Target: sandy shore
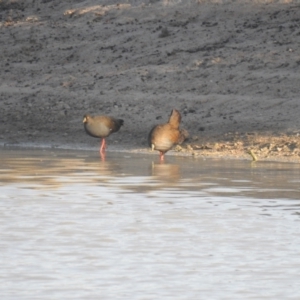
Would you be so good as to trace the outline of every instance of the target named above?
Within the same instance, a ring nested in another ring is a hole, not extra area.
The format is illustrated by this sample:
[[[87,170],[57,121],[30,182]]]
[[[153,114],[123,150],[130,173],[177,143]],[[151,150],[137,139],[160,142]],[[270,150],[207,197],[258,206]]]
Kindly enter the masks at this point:
[[[82,119],[85,113],[110,115],[124,119],[125,124],[119,132],[109,137],[108,142],[109,149],[124,149],[130,151],[148,151],[146,141],[148,133],[154,124],[166,121],[172,108],[177,108],[182,114],[182,127],[189,131],[190,137],[177,151],[186,155],[197,156],[251,158],[247,151],[252,150],[259,160],[282,160],[300,162],[300,86],[299,82],[300,66],[300,5],[294,1],[271,2],[249,1],[214,3],[210,1],[109,1],[81,1],[77,3],[73,1],[0,1],[0,8],[0,62],[1,66],[0,99],[0,145],[19,145],[28,144],[58,147],[69,145],[79,148],[98,147],[98,141],[86,135],[83,128]]]

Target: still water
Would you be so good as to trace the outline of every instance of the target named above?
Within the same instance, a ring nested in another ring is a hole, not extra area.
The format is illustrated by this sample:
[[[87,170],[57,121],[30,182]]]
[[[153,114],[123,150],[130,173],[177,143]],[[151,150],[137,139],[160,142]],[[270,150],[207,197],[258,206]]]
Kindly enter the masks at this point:
[[[105,160],[101,160],[97,152],[82,151],[22,150],[1,150],[0,173],[0,299],[300,299],[300,164],[222,160],[185,157],[173,157],[167,154],[165,164],[159,164],[158,156],[126,153],[108,152]]]

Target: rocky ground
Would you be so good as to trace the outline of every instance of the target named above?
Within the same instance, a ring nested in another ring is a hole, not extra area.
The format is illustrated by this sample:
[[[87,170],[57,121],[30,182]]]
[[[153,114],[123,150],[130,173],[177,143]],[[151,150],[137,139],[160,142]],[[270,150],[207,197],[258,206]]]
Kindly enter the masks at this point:
[[[108,144],[111,149],[144,150],[147,146],[147,135],[154,124],[165,122],[174,107],[182,112],[182,127],[189,131],[190,137],[186,142],[175,150],[191,155],[246,157],[250,159],[249,150],[259,159],[280,159],[300,162],[300,46],[300,5],[295,1],[202,1],[190,0],[108,1],[10,0],[0,0],[0,117],[0,141],[2,145],[22,145],[26,143],[59,147],[66,145],[77,148],[98,146],[98,141],[86,135],[83,129],[82,118],[85,113],[106,114],[124,119],[125,124],[119,132],[109,137]]]

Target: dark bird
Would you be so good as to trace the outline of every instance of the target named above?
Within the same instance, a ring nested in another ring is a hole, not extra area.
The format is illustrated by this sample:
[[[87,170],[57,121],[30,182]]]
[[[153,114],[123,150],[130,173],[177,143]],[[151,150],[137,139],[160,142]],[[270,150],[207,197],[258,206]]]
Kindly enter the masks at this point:
[[[162,124],[157,125],[153,127],[148,136],[148,143],[152,150],[158,150],[160,155],[160,161],[164,161],[164,154],[172,148],[176,144],[181,144],[188,136],[187,130],[180,130],[179,128],[181,120],[181,115],[178,110],[173,109],[169,118],[168,123]]]
[[[109,116],[93,116],[86,114],[83,119],[84,127],[87,134],[93,137],[98,138],[102,138],[102,142],[100,148],[100,153],[104,153],[106,148],[106,142],[105,138],[109,136],[111,134],[118,131],[123,124],[125,122],[121,119],[117,119]]]

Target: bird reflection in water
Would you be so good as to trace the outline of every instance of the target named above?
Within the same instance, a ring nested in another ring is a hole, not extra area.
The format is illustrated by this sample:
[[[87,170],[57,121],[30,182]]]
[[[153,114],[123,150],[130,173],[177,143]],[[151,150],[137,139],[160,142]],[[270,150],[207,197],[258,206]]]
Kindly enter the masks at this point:
[[[122,166],[118,163],[113,160],[106,159],[106,157],[105,153],[102,155],[100,155],[100,160],[99,158],[95,159],[95,157],[87,158],[85,160],[86,164],[91,166],[96,173],[102,176],[113,177],[120,173],[122,169]]]
[[[156,163],[152,162],[151,167],[152,172],[152,176],[154,176],[163,181],[170,182],[176,181],[177,182],[180,178],[180,169],[179,165],[163,163]]]

